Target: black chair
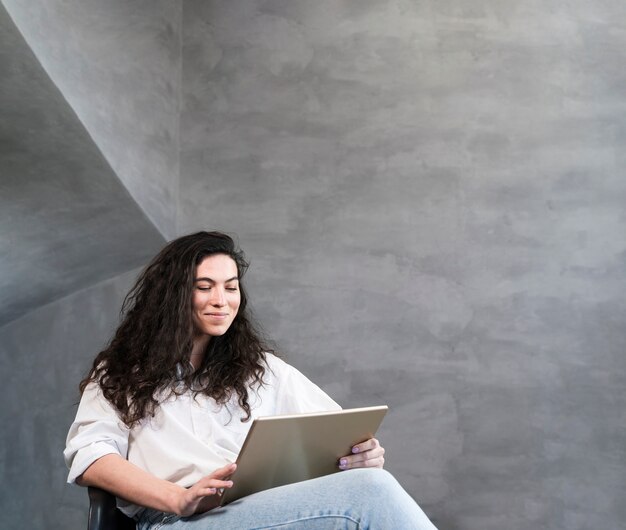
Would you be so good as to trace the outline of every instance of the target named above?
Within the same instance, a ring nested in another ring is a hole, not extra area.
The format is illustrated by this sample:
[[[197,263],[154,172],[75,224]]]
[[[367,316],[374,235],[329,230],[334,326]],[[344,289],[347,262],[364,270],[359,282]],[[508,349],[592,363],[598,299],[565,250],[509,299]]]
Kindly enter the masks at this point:
[[[89,486],[88,493],[90,503],[88,521],[88,530],[136,530],[136,522],[122,513],[116,506],[116,497],[110,493],[99,488]]]

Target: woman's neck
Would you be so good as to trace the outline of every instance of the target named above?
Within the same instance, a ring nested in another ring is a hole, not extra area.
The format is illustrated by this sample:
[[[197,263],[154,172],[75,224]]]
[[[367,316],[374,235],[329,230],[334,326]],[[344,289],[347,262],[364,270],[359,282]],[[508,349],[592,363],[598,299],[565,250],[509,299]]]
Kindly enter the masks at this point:
[[[211,336],[206,335],[202,335],[195,338],[194,339],[191,353],[190,357],[190,361],[194,368],[198,369],[201,364],[204,357],[207,346]]]

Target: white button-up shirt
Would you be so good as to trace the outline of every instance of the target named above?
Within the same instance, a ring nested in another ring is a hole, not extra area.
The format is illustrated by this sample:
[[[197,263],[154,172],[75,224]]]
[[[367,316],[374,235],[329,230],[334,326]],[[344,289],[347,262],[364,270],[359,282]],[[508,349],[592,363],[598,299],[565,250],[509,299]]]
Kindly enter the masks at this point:
[[[64,455],[69,471],[68,482],[73,482],[95,461],[106,454],[119,454],[134,464],[160,478],[188,487],[228,462],[235,461],[254,418],[282,414],[339,410],[340,406],[296,369],[271,354],[267,354],[267,367],[264,377],[264,385],[249,391],[252,418],[243,424],[240,420],[245,414],[238,404],[236,395],[223,407],[210,398],[200,394],[195,397],[189,391],[179,396],[172,396],[160,404],[154,417],[145,419],[130,429],[120,420],[116,411],[104,397],[96,384],[91,384],[85,389],[74,421],[68,433]],[[130,516],[137,513],[140,507],[123,503],[118,500],[121,509]]]

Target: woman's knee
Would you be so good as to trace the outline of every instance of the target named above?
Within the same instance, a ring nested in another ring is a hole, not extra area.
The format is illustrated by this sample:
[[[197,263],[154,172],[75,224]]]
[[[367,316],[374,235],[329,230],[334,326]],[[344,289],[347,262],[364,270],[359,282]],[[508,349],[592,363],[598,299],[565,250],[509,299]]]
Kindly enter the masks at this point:
[[[353,499],[352,506],[363,528],[405,529],[436,530],[416,503],[389,472],[381,469],[357,469],[344,472],[345,487],[352,491]]]
[[[357,481],[360,483],[368,485],[373,485],[378,484],[383,485],[396,482],[391,473],[383,469],[377,468],[359,468],[342,472],[345,476],[351,480]]]
[[[373,494],[389,494],[401,488],[399,484],[389,472],[383,469],[375,468],[360,468],[342,472],[344,480],[349,483],[349,487],[360,490],[364,495]]]

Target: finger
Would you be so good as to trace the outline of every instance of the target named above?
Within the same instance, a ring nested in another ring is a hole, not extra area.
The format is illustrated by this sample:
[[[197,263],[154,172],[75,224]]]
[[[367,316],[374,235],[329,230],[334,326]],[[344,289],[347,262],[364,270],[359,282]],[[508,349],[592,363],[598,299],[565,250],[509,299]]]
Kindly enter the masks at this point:
[[[380,446],[378,439],[373,438],[360,443],[355,445],[352,449],[352,454],[356,454],[371,450],[376,448]]]
[[[355,461],[349,461],[345,458],[340,459],[339,465],[339,469],[343,471],[343,470],[363,468],[382,468],[384,465],[384,458],[382,455],[375,458],[368,459]],[[345,463],[341,463],[344,461],[345,459]]]
[[[199,488],[196,490],[194,492],[196,498],[201,497],[211,496],[216,494],[217,492],[217,488],[213,487],[205,487],[203,488]]]
[[[385,449],[379,446],[374,449],[357,454],[343,456],[341,460],[345,459],[347,463],[354,463],[376,458],[377,458],[385,454]]]
[[[339,459],[338,465],[340,469],[349,469],[357,467],[370,467],[369,464],[364,464],[364,463],[372,460],[377,461],[382,458],[385,452],[384,448],[378,447],[379,448],[356,455],[348,455]]]
[[[358,455],[348,455],[339,460],[344,460],[348,463],[353,465],[362,462],[369,460],[378,458],[384,455],[384,451],[378,450],[374,450]]]
[[[212,479],[208,487],[213,488],[220,488],[218,489],[226,488],[230,488],[234,485],[232,480],[218,480]]]
[[[208,476],[210,478],[223,479],[233,474],[236,469],[236,463],[231,463],[216,470]]]
[[[383,458],[382,456],[377,458],[368,460],[358,463],[356,467],[358,467],[362,465],[362,467],[371,468],[382,468],[384,465],[384,456]]]
[[[205,477],[197,482],[194,486],[197,490],[215,488],[230,488],[233,484],[233,480],[224,480],[216,479],[209,477]]]

